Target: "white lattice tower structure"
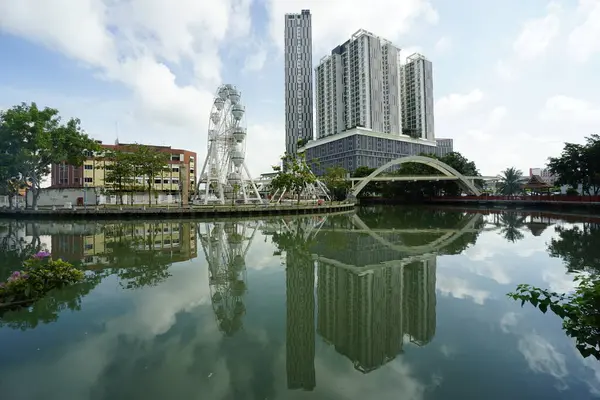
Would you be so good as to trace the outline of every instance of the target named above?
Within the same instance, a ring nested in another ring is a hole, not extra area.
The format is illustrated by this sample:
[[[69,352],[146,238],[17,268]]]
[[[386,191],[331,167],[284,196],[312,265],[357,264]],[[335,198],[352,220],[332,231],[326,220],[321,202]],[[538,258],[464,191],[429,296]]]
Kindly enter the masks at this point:
[[[223,204],[230,200],[232,204],[243,203],[261,202],[260,195],[245,162],[247,130],[245,126],[245,108],[241,102],[241,93],[236,87],[230,84],[226,84],[219,87],[216,93],[210,113],[208,132],[208,153],[204,162],[197,189],[197,200],[202,204],[216,203]]]

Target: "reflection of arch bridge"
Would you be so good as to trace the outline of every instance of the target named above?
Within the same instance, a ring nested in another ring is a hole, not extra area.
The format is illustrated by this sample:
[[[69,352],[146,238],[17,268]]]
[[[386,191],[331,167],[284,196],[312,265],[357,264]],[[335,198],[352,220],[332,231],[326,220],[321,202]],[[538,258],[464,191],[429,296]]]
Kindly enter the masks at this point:
[[[482,230],[474,227],[483,220],[483,216],[479,214],[474,214],[461,229],[451,230],[447,230],[443,235],[432,242],[425,245],[414,246],[400,245],[392,243],[385,239],[380,234],[373,231],[355,214],[352,218],[353,224],[361,229],[365,230],[373,239],[385,246],[396,251],[409,254],[419,254],[437,252],[448,246],[467,233],[478,232]],[[428,231],[432,233],[441,232],[435,229]],[[424,233],[424,230],[416,230],[416,233]],[[399,234],[403,231],[394,230]]]
[[[331,228],[322,225],[318,233],[324,234],[335,232],[345,234],[357,234],[361,235],[354,238],[360,242],[346,247],[343,251],[336,250],[329,256],[331,250],[329,245],[320,246],[320,243],[325,242],[324,238],[315,241],[316,245],[312,248],[313,258],[341,268],[349,269],[360,274],[369,273],[367,271],[389,265],[409,264],[418,261],[428,260],[466,234],[479,232],[491,229],[481,226],[484,218],[481,214],[470,215],[468,220],[455,229],[412,229],[408,228],[392,229],[370,229],[360,217],[356,214],[351,217],[353,227],[346,229],[337,227]],[[404,244],[399,236],[408,234],[433,234],[442,235],[427,244],[414,246]],[[354,243],[354,239],[347,238],[350,242]],[[372,244],[364,243],[365,239]],[[347,260],[342,261],[340,257]],[[397,243],[398,239],[402,243]]]
[[[486,179],[489,177],[468,177],[463,175],[455,169],[440,160],[424,156],[409,156],[392,160],[375,170],[368,176],[361,179],[359,184],[354,186],[349,196],[351,198],[356,197],[365,186],[373,180],[396,181],[408,181],[425,180],[429,181],[444,180],[457,180],[467,190],[471,193],[477,196],[482,195],[474,184],[474,180],[479,179]],[[391,167],[407,163],[417,163],[431,166],[443,174],[436,176],[398,176],[377,178],[380,174]],[[355,178],[350,179],[355,181],[360,179]]]

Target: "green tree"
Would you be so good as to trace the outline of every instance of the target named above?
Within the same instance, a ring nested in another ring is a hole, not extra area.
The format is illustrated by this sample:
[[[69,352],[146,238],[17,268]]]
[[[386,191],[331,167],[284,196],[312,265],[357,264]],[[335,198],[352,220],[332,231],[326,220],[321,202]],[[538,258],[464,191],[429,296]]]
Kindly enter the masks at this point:
[[[296,195],[298,204],[300,203],[301,195],[307,186],[316,182],[316,177],[307,165],[304,154],[292,155],[286,154],[282,157],[283,165],[283,169],[279,166],[273,166],[273,170],[278,174],[271,180],[271,186],[273,191],[282,190],[286,190]]]
[[[522,307],[527,302],[538,308],[544,313],[549,309],[563,320],[563,329],[567,335],[575,339],[577,348],[584,357],[592,355],[600,361],[600,278],[594,274],[590,276],[580,275],[574,278],[580,283],[573,294],[561,294],[525,284],[518,285],[515,292],[508,293],[508,296],[516,300],[521,300]]]
[[[27,104],[22,104],[0,112],[0,121],[2,140],[0,144],[0,154],[6,154],[11,151],[16,151],[20,159],[18,166],[19,171],[23,177],[31,182],[32,200],[31,206],[35,208],[40,194],[41,184],[44,178],[50,174],[51,164],[65,162],[71,165],[82,165],[86,151],[94,151],[98,149],[97,143],[88,137],[80,127],[80,121],[73,118],[62,124],[58,110],[50,108],[39,109],[35,103]]]
[[[584,357],[591,355],[600,360],[600,267],[600,254],[598,247],[600,236],[600,224],[587,222],[580,226],[568,227],[560,226],[554,227],[559,236],[552,239],[548,246],[548,251],[551,257],[562,258],[568,271],[576,273],[575,280],[579,284],[574,292],[567,294],[554,292],[529,285],[522,284],[517,286],[516,291],[508,294],[512,299],[521,300],[522,306],[526,301],[545,313],[549,309],[563,320],[563,328],[567,335],[575,339],[577,348]]]
[[[363,197],[376,196],[381,194],[381,187],[380,182],[369,182],[363,189],[359,194],[358,197]],[[376,168],[372,168],[365,166],[360,166],[352,173],[352,177],[358,178],[367,177],[376,170]]]
[[[240,184],[236,183],[235,182],[232,186],[232,206],[234,205],[238,195],[241,188]]]
[[[557,176],[557,184],[562,185],[569,185],[575,188],[582,184],[583,192],[589,195],[597,195],[600,191],[600,135],[592,135],[586,138],[586,143],[582,145],[571,143],[565,143],[562,153],[559,157],[549,159],[548,167],[553,175]]]
[[[156,177],[162,177],[163,173],[168,171],[169,154],[152,147],[136,144],[130,147],[133,159],[134,173],[144,176],[146,180],[149,206],[151,206],[152,190],[154,183]]]
[[[522,193],[523,172],[513,167],[510,167],[503,171],[501,175],[500,180],[498,183],[498,188],[499,192],[503,195],[509,196],[513,196]]]
[[[329,190],[334,200],[340,201],[345,199],[347,195],[348,191],[350,187],[350,182],[346,179],[348,174],[344,168],[340,166],[336,166],[327,168],[325,173],[322,177],[323,181]]]
[[[25,187],[27,180],[23,178],[22,173],[24,165],[22,164],[23,156],[19,138],[13,134],[4,124],[0,124],[0,194],[4,194],[8,196],[9,202],[9,207],[13,208],[14,197],[18,194],[18,190]]]
[[[123,193],[129,189],[135,181],[135,171],[134,158],[132,153],[120,150],[109,150],[103,156],[108,162],[104,167],[106,171],[104,181],[109,189],[108,192],[118,196],[120,204],[123,204]]]
[[[453,168],[463,175],[466,176],[479,176],[481,175],[474,162],[469,160],[460,153],[458,152],[451,152],[440,158],[441,161]],[[447,181],[443,182],[440,182],[440,186],[443,191],[444,195],[453,196],[457,196],[461,194],[462,190],[457,181]],[[475,180],[475,185],[481,187],[483,186],[483,181],[479,180]]]

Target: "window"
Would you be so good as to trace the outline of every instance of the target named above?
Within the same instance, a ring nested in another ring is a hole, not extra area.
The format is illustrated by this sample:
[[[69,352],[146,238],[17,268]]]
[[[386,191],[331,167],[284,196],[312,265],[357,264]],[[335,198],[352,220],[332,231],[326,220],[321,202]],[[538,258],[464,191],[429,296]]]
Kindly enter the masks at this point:
[[[179,168],[177,167],[173,167],[172,171],[175,172],[179,172]]]
[[[162,182],[162,180],[160,179],[155,179],[154,182],[156,184],[161,184]]]
[[[163,182],[165,184],[169,184],[169,179],[164,179]]]
[[[86,164],[84,166],[85,171],[86,170],[93,170],[94,167],[92,166],[94,165]]]
[[[85,183],[92,183],[93,181],[94,180],[90,177],[85,177],[84,180]]]
[[[172,154],[171,157],[171,161],[181,161],[180,159],[180,155],[178,155]]]

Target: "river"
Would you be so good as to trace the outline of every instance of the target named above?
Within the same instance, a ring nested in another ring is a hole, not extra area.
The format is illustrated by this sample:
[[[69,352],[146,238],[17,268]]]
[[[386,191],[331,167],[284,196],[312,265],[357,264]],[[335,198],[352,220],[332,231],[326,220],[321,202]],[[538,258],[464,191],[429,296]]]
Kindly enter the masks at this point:
[[[234,221],[188,221],[36,222],[0,221],[0,279],[5,279],[26,257],[41,249],[90,270],[87,282],[57,292],[28,309],[5,313],[0,320],[0,398],[9,400],[162,399],[535,399],[585,399],[600,396],[600,363],[592,358],[583,358],[561,328],[561,320],[551,313],[544,314],[505,296],[521,282],[564,292],[574,288],[572,271],[599,267],[600,218],[550,213],[431,208],[365,207],[356,213]]]

